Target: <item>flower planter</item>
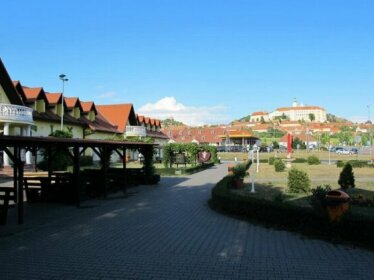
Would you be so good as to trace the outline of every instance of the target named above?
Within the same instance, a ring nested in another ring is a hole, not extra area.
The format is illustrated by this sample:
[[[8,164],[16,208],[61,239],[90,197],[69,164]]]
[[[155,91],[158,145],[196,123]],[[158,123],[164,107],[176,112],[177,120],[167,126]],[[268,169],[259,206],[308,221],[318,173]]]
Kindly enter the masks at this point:
[[[334,222],[335,221],[339,221],[343,215],[343,214],[349,210],[349,197],[346,193],[342,191],[335,190],[327,193],[326,198],[326,205],[327,211],[330,221]]]
[[[234,188],[239,189],[242,187],[243,187],[244,183],[244,178],[234,178],[233,181]]]

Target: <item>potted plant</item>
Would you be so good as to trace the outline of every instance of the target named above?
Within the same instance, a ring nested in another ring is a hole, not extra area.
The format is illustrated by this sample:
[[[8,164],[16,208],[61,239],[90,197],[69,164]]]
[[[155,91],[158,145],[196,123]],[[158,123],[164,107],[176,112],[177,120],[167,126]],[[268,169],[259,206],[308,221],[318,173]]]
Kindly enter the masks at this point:
[[[249,175],[249,172],[247,171],[250,165],[249,165],[246,163],[240,163],[236,165],[235,165],[233,169],[233,180],[234,186],[235,188],[239,188],[243,186],[244,180],[245,177]]]

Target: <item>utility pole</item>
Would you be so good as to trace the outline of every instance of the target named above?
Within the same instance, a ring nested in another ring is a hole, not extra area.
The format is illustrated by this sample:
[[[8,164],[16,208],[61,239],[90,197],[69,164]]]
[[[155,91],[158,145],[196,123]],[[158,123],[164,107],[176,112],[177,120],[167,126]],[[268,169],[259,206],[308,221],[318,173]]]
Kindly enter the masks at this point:
[[[368,105],[367,104],[368,112],[368,120],[369,130],[368,128],[369,134],[369,141],[370,145],[369,149],[370,155],[370,162],[373,163],[372,152],[372,142],[371,127],[372,123],[371,122],[370,110],[370,106]]]

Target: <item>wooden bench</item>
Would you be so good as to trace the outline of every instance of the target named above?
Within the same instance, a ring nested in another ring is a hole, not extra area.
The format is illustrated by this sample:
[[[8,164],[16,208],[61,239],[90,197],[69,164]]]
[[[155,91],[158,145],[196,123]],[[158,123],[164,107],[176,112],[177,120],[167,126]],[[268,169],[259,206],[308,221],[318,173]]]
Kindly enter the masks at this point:
[[[44,197],[46,190],[50,186],[52,182],[52,177],[51,179],[46,176],[32,176],[28,177],[24,177],[23,180],[24,188],[26,196],[27,201],[30,202],[40,201],[44,199]]]
[[[0,225],[5,225],[7,220],[7,215],[9,206],[9,202],[12,201],[15,203],[16,199],[16,194],[14,190],[14,188],[8,187],[0,187]]]

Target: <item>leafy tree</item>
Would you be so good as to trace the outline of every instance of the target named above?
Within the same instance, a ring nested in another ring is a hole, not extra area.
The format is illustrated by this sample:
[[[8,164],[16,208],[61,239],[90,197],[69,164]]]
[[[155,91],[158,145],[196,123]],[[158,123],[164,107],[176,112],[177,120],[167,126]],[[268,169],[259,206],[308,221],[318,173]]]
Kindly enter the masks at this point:
[[[288,174],[288,191],[292,193],[307,193],[310,191],[310,187],[311,183],[309,177],[307,173],[301,170],[292,167]]]
[[[300,149],[306,149],[306,146],[303,141],[302,141],[297,137],[293,139],[292,146],[293,149],[297,149],[297,148],[299,144]]]
[[[182,126],[184,125],[183,122],[181,122],[177,121],[172,118],[168,118],[166,119],[161,122],[163,127],[176,126]]]
[[[345,131],[341,131],[343,132],[336,133],[337,138],[338,138],[340,143],[347,143],[345,144],[349,145],[353,144],[354,141],[352,133],[347,131],[347,132]]]
[[[329,133],[328,133],[325,132],[321,134],[320,140],[322,145],[326,145],[330,143],[330,138],[331,138]]]

